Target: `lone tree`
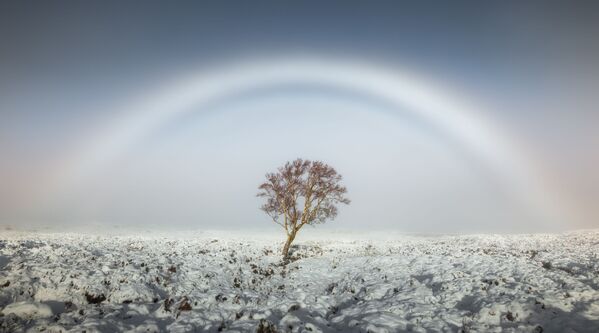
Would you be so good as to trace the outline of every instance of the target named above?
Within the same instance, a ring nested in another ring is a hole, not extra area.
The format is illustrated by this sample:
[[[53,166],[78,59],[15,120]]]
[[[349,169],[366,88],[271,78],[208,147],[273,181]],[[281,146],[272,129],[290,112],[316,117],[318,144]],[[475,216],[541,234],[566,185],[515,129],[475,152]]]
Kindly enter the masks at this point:
[[[344,196],[348,190],[340,184],[342,177],[334,168],[320,161],[303,160],[298,158],[292,162],[288,162],[276,172],[266,174],[266,181],[259,186],[259,192],[256,196],[267,198],[261,209],[271,217],[273,221],[285,229],[287,239],[282,252],[284,259],[288,256],[289,248],[299,230],[307,224],[311,225],[320,224],[335,218],[338,212],[336,205],[340,203],[349,204],[350,200]]]

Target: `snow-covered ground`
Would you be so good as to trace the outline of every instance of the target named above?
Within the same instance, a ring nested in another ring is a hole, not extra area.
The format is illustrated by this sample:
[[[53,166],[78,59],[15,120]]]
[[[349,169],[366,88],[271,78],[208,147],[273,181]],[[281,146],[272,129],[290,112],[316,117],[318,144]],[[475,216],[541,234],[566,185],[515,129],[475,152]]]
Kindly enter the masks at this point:
[[[317,332],[469,332],[599,332],[599,230],[551,235],[511,235],[418,236],[373,234],[313,233],[296,241],[291,262],[283,263],[279,255],[283,234],[199,232],[164,235],[155,234],[117,235],[0,231],[0,332],[68,332],[163,331],[178,332],[202,331]]]

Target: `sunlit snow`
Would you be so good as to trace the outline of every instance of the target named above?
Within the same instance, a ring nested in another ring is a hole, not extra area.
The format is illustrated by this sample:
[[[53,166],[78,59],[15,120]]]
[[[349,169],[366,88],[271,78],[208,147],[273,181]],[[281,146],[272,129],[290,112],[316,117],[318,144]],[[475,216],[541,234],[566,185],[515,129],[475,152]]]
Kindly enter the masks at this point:
[[[536,235],[438,235],[362,234],[312,230],[296,242],[290,262],[282,262],[279,253],[284,236],[276,233],[236,232],[141,233],[122,236],[105,234],[34,233],[4,230],[0,235],[0,308],[0,331],[107,332],[126,330],[149,332],[228,331],[236,332],[274,329],[281,332],[366,332],[429,331],[530,332],[599,332],[599,231]]]

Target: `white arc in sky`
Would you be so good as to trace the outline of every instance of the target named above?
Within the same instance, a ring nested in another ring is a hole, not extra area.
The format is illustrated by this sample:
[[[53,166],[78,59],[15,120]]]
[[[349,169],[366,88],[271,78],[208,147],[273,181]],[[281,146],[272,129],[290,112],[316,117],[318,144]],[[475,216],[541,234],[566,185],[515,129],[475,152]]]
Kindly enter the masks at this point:
[[[228,64],[215,69],[192,72],[180,81],[153,92],[146,93],[123,107],[122,115],[83,146],[69,159],[66,166],[61,167],[52,192],[56,193],[61,186],[63,191],[80,180],[93,175],[95,171],[127,152],[130,147],[169,120],[191,110],[200,110],[210,102],[255,89],[293,83],[324,85],[365,95],[395,106],[403,112],[411,112],[453,138],[481,159],[501,177],[513,193],[536,210],[557,219],[570,219],[565,215],[568,205],[562,200],[556,199],[541,176],[542,172],[520,153],[506,136],[481,118],[481,113],[462,99],[451,96],[418,76],[391,68],[384,68],[363,62],[339,59],[307,58],[279,58]]]

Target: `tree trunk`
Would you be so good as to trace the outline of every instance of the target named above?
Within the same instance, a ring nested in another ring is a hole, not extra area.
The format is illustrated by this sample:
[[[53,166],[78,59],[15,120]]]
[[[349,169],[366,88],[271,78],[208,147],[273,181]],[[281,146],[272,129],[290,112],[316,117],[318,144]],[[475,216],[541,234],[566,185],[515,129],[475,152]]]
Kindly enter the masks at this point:
[[[295,233],[293,233],[289,235],[283,249],[282,254],[282,255],[284,259],[288,257],[289,248],[295,237]]]

